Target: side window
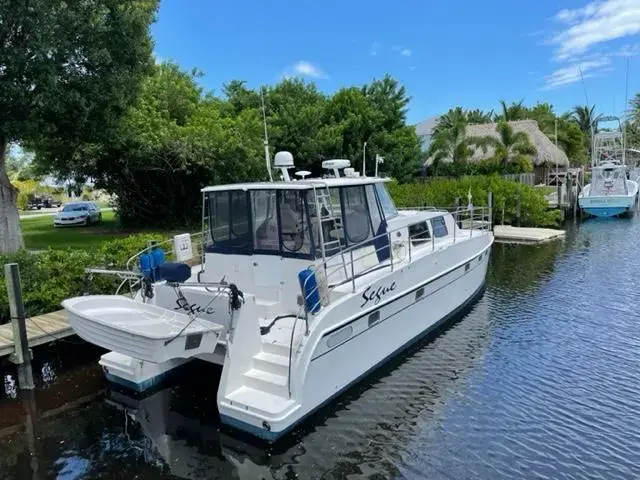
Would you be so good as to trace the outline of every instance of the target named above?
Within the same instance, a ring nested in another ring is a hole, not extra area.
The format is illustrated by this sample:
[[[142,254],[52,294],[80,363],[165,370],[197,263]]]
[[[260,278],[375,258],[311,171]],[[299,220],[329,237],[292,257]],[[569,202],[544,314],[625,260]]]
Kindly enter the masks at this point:
[[[374,187],[373,185],[366,185],[365,189],[366,191],[366,197],[370,215],[373,232],[373,236],[377,236],[381,233],[380,228],[382,221],[382,217],[378,205],[376,198]]]
[[[346,236],[349,243],[354,244],[360,243],[366,241],[371,235],[371,222],[367,208],[367,204],[364,185],[360,186],[344,187],[342,193]]]
[[[441,238],[447,236],[448,234],[447,226],[443,217],[441,216],[430,219],[433,232],[435,238]]]
[[[276,206],[276,192],[273,190],[254,190],[250,192],[252,212],[254,249],[264,251],[279,251],[278,220]]]
[[[375,186],[378,197],[384,213],[384,215],[387,220],[394,217],[398,215],[397,210],[390,196],[383,183],[376,183]]]
[[[427,223],[424,221],[409,226],[409,237],[411,240],[412,245],[419,245],[430,241],[431,237]]]

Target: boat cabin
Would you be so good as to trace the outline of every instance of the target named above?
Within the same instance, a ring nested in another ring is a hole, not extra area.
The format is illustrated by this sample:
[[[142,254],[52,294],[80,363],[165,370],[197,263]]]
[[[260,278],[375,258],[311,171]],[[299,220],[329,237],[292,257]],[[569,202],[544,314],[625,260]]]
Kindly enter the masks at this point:
[[[589,196],[624,196],[628,194],[627,175],[626,166],[615,163],[605,163],[592,169],[592,178],[591,187],[589,191]]]
[[[307,181],[241,184],[211,187],[204,189],[205,221],[208,225],[210,241],[206,252],[220,254],[245,255],[264,255],[311,260],[328,257],[344,249],[367,241],[386,232],[387,221],[399,215],[381,179],[365,178],[359,179],[330,179],[320,182]]]

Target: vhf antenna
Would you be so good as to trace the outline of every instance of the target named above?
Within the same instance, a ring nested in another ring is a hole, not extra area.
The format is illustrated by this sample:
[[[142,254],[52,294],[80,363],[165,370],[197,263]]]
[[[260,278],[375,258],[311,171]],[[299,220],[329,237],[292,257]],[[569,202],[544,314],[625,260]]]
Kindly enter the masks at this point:
[[[268,137],[266,116],[266,112],[264,98],[263,88],[261,85],[260,91],[262,110],[263,117],[264,135],[264,144],[265,160],[270,181],[273,182],[273,178],[271,170],[271,165],[269,149],[268,141]]]

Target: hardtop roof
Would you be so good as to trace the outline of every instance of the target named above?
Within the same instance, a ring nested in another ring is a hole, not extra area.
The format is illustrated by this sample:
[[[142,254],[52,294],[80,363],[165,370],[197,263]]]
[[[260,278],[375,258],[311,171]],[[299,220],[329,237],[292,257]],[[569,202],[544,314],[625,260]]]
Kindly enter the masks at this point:
[[[370,177],[357,177],[353,178],[347,177],[336,178],[317,178],[301,180],[296,180],[288,182],[281,181],[273,182],[259,182],[243,183],[209,186],[201,189],[202,193],[211,192],[242,190],[309,190],[315,188],[350,186],[365,185],[369,184],[382,183],[390,181],[388,178]]]

